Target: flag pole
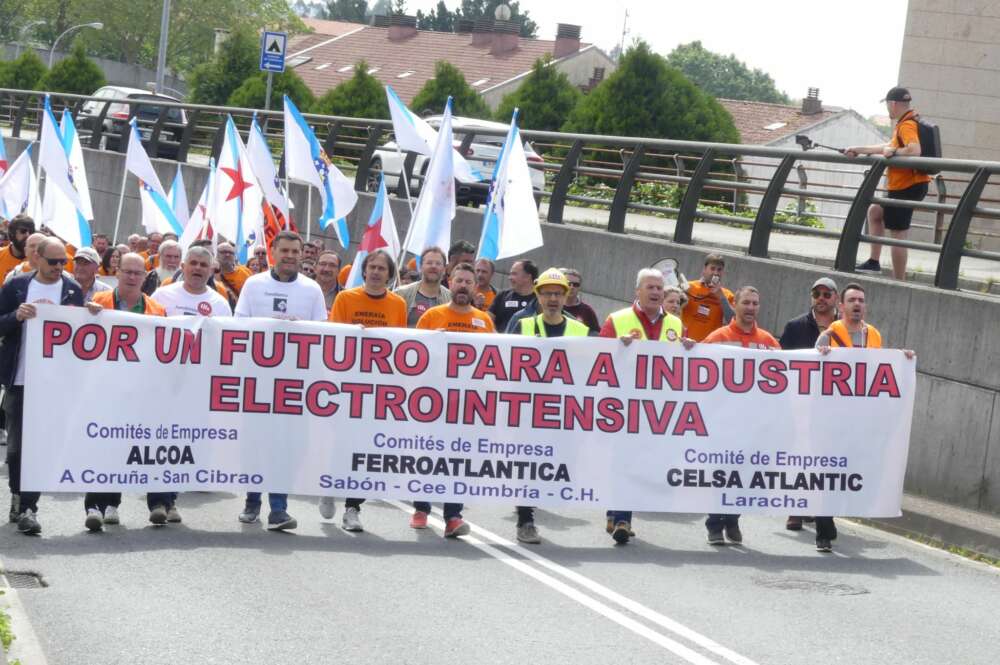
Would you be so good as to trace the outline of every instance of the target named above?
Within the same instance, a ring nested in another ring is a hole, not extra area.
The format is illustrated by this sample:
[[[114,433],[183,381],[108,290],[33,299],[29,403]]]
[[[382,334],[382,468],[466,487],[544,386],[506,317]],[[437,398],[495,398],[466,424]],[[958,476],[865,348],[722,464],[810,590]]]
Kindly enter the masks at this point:
[[[398,178],[403,180],[403,184],[407,199],[408,206],[412,217],[414,209],[408,183],[409,179],[405,173],[405,159],[397,142],[396,150],[399,157],[400,158],[401,170]]]
[[[307,209],[306,232],[306,242],[309,242],[311,238],[311,196],[312,188],[307,186]]]
[[[112,241],[112,245],[117,244],[117,236],[119,231],[121,215],[123,208],[124,196],[128,172],[127,167],[128,163],[126,158],[124,162],[122,181],[120,191],[114,230]]]

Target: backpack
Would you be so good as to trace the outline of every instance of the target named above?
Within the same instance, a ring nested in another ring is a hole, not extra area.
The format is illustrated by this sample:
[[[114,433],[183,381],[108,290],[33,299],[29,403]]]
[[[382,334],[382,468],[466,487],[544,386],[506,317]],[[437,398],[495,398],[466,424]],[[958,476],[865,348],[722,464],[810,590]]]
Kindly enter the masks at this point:
[[[940,134],[939,127],[935,124],[922,118],[921,116],[914,114],[911,118],[916,122],[922,157],[940,158],[942,156]],[[918,172],[932,176],[939,173],[941,169],[936,169],[924,170],[918,169]]]

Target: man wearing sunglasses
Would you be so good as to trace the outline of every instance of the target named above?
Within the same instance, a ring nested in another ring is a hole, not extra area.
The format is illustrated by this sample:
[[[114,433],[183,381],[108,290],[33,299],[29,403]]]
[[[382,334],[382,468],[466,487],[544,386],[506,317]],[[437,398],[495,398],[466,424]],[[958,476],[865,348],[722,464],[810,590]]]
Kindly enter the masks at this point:
[[[806,313],[787,322],[779,339],[782,350],[813,349],[821,332],[827,329],[839,317],[838,308],[839,302],[838,289],[834,280],[828,277],[821,277],[815,281],[811,288],[811,307]],[[793,531],[801,531],[805,517],[799,516],[789,516],[786,522],[786,529]]]
[[[38,270],[17,276],[0,289],[0,381],[6,388],[3,404],[7,425],[8,439],[7,460],[12,501],[10,519],[17,522],[19,532],[28,535],[37,535],[42,531],[36,516],[40,492],[21,492],[21,447],[23,412],[23,392],[26,381],[25,368],[27,354],[23,338],[23,323],[37,315],[36,303],[83,306],[83,293],[78,283],[62,273],[68,259],[63,242],[53,238],[46,238],[38,245]]]

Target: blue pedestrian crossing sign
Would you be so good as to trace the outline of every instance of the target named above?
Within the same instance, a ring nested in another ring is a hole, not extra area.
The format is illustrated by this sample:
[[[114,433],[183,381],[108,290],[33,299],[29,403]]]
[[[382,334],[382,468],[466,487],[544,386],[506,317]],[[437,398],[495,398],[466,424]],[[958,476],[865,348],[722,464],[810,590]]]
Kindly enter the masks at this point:
[[[265,31],[262,36],[260,59],[260,70],[268,72],[280,73],[285,70],[285,60],[287,40],[287,33],[279,32],[271,32]]]

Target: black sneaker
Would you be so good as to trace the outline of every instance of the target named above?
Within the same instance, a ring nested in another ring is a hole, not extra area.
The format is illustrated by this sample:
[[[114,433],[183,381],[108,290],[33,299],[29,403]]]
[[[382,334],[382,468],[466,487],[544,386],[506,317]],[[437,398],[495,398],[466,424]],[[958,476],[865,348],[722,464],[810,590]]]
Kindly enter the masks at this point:
[[[718,530],[708,531],[707,542],[712,545],[725,545],[725,538],[721,529]]]
[[[622,521],[617,523],[611,535],[615,542],[620,545],[627,544],[631,536],[631,531],[629,523]]]
[[[38,535],[42,530],[33,510],[27,508],[18,520],[17,527],[19,532],[26,535]]]
[[[831,540],[827,539],[816,539],[816,550],[819,552],[832,552],[832,544]]]
[[[149,521],[153,524],[159,526],[165,525],[167,521],[167,510],[165,506],[161,505],[157,505],[152,508],[149,515]]]
[[[879,261],[873,259],[869,259],[863,263],[856,266],[855,270],[860,271],[880,273],[881,271],[881,266]]]
[[[785,528],[790,531],[801,531],[803,527],[803,518],[796,516],[791,516],[787,518]]]
[[[725,528],[725,536],[732,544],[742,544],[742,534],[738,525],[727,525]]]

